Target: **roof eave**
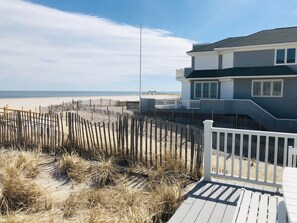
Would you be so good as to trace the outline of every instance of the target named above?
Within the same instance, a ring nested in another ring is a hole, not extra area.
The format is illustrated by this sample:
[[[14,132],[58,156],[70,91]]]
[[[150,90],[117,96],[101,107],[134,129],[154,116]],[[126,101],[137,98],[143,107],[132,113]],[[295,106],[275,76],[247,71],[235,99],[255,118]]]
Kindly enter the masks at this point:
[[[255,78],[253,79],[259,78],[257,79],[266,78],[290,78],[297,77],[297,74],[291,74],[286,75],[267,75],[251,76],[231,76],[215,77],[210,77],[196,78],[198,77],[192,78],[185,78],[188,80],[201,80],[224,79],[246,79]]]
[[[220,47],[214,48],[214,51],[220,52],[221,51],[239,50],[243,49],[247,49],[260,48],[265,47],[269,48],[274,47],[286,45],[297,45],[297,42],[287,42],[283,43],[268,44],[256,45],[243,46],[231,47]]]

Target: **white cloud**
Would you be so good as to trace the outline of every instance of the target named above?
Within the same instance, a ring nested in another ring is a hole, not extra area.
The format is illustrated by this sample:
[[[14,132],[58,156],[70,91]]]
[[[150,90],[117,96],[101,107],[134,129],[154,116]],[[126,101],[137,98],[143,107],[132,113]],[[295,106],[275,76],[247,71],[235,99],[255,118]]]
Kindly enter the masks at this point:
[[[119,24],[106,19],[87,15],[68,13],[50,8],[18,0],[0,0],[0,89],[66,90],[137,90],[137,86],[133,89],[126,80],[138,78],[139,68],[139,27],[123,24]],[[191,48],[191,41],[181,38],[173,37],[171,33],[165,30],[143,28],[143,75],[148,76],[155,75],[157,80],[158,76],[166,76],[174,81],[175,69],[190,65],[190,58],[184,53]],[[151,82],[150,89],[155,85]]]

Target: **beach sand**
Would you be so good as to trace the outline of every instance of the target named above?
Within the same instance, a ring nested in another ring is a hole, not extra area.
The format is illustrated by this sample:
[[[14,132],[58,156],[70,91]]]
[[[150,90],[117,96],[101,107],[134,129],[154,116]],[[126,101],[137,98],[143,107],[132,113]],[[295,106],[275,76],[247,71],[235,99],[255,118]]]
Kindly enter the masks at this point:
[[[52,105],[56,105],[64,103],[70,102],[73,100],[77,101],[78,100],[88,100],[93,99],[91,100],[100,99],[107,99],[123,101],[138,101],[140,96],[136,95],[130,95],[128,96],[99,96],[89,97],[91,96],[83,97],[59,97],[37,98],[10,98],[0,99],[0,108],[3,108],[4,106],[8,106],[8,108],[13,109],[19,109],[35,111],[37,112],[39,108],[39,106],[44,107],[46,107]],[[160,94],[156,95],[143,95],[142,98],[168,99],[176,98],[179,96],[177,95],[165,95]]]

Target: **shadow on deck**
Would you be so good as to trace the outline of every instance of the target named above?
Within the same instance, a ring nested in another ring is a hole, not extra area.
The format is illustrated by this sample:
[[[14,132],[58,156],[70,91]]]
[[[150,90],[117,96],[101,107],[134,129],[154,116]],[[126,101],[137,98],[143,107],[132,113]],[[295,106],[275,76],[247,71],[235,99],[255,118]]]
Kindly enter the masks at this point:
[[[169,222],[172,223],[178,223],[182,222],[185,223],[200,222],[211,223],[224,222],[228,223],[232,222],[233,217],[236,211],[236,207],[239,201],[240,195],[243,188],[247,190],[252,191],[258,194],[270,197],[276,197],[276,199],[283,199],[281,193],[275,191],[276,189],[271,187],[255,185],[253,184],[235,181],[219,180],[215,179],[211,182],[203,181],[198,182],[194,188],[186,195],[186,198],[172,217]]]

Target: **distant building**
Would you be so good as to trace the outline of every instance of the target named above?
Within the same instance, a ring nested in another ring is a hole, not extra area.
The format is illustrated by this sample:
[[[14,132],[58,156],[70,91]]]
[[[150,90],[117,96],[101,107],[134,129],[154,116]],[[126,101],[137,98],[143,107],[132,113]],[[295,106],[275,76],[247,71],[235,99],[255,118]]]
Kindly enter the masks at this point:
[[[185,108],[190,109],[200,109],[201,111],[218,113],[223,114],[245,114],[256,120],[259,115],[267,119],[297,119],[297,61],[296,57],[297,39],[297,27],[288,27],[261,31],[247,36],[227,38],[214,43],[206,44],[194,44],[192,50],[186,53],[192,58],[192,63],[191,68],[178,69],[176,73],[176,79],[182,83],[182,103]]]

